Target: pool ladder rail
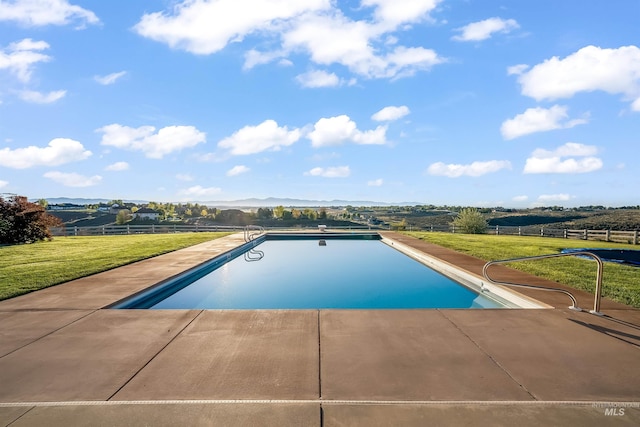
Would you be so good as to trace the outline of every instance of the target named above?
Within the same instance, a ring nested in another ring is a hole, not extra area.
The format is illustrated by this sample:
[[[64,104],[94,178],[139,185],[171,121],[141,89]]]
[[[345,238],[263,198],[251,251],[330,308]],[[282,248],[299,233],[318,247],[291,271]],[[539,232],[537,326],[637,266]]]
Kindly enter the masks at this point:
[[[603,264],[601,258],[591,252],[583,251],[578,252],[564,253],[524,257],[515,258],[491,261],[486,263],[483,268],[483,275],[485,279],[494,284],[518,287],[534,289],[544,291],[562,292],[571,298],[572,304],[569,309],[577,311],[587,311],[577,306],[577,301],[573,294],[566,290],[558,288],[551,288],[533,285],[521,284],[494,280],[488,274],[489,267],[496,264],[502,264],[510,262],[525,261],[559,257],[570,256],[587,256],[593,258],[597,263],[597,268],[596,287],[594,301],[594,306],[593,310],[589,310],[589,313],[601,316],[604,314],[600,312],[602,286]],[[484,291],[484,284],[482,288]]]
[[[259,226],[245,226],[244,231],[244,240],[248,243],[253,241],[259,236],[265,233],[264,227]],[[260,250],[257,250],[253,247],[244,253],[244,259],[248,262],[252,262],[261,260],[264,256],[264,252]]]

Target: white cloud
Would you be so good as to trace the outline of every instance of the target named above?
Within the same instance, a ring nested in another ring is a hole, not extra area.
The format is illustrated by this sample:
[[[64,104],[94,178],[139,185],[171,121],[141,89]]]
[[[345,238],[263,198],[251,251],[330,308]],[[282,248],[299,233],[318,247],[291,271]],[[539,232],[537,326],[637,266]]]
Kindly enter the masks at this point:
[[[241,41],[245,36],[260,31],[265,32],[278,30],[281,22],[311,11],[326,9],[329,5],[329,0],[310,0],[302,2],[298,0],[254,0],[248,8],[247,3],[234,0],[205,1],[201,0],[191,0],[177,3],[170,12],[158,12],[145,14],[133,28],[142,36],[167,44],[173,48],[183,49],[189,52],[202,55],[214,53],[222,49],[229,43]]]
[[[519,24],[515,20],[511,19],[505,20],[497,17],[493,17],[482,21],[472,23],[457,29],[461,34],[452,37],[453,40],[460,41],[480,41],[490,38],[493,34],[498,32],[503,33],[508,33],[511,31],[519,28]]]
[[[402,3],[386,0],[364,0],[361,6],[372,6],[360,9],[367,15],[357,22],[345,16],[333,0],[254,0],[249,8],[245,3],[232,0],[207,1],[201,0],[181,1],[170,10],[145,14],[134,28],[141,35],[166,44],[171,47],[202,55],[215,53],[223,49],[230,43],[241,42],[248,35],[262,37],[263,45],[274,47],[263,52],[253,49],[248,50],[245,55],[244,70],[279,59],[284,61],[289,54],[306,53],[314,64],[320,65],[341,64],[354,73],[369,78],[397,78],[411,75],[420,70],[426,70],[445,61],[432,50],[421,47],[407,47],[386,43],[393,36],[393,32],[408,29],[412,23],[429,20],[429,14],[441,0],[417,0]]]
[[[100,22],[94,13],[79,6],[70,4],[67,0],[8,0],[0,2],[0,21],[13,21],[23,25],[33,27],[51,25],[66,25],[74,21],[80,21],[80,27],[86,24],[96,24]]]
[[[537,200],[539,202],[550,202],[567,201],[571,199],[572,198],[569,194],[563,193],[559,194],[544,194],[539,196]]]
[[[409,114],[411,112],[407,106],[389,106],[382,109],[371,116],[371,119],[375,121],[393,121],[401,118]]]
[[[312,142],[312,147],[320,147],[340,144],[346,141],[350,141],[359,144],[386,144],[386,126],[379,126],[373,130],[362,131],[358,129],[356,123],[346,115],[341,115],[329,118],[322,118],[315,123],[313,130],[307,136]]]
[[[524,195],[520,195],[512,198],[512,201],[519,202],[524,202],[528,200],[528,196]]]
[[[154,126],[144,126],[137,128],[133,128],[116,124],[111,124],[95,130],[104,134],[101,141],[102,145],[110,146],[133,151],[142,151],[147,158],[161,159],[164,155],[187,148],[189,148],[206,141],[206,136],[204,132],[198,131],[194,126],[170,126],[162,128],[156,132]]]
[[[536,149],[532,155],[539,158],[565,157],[570,156],[592,156],[598,153],[598,147],[577,143],[569,142],[552,151],[541,149]]]
[[[243,165],[237,165],[230,169],[226,174],[228,176],[235,176],[250,171],[250,168],[247,167]]]
[[[567,173],[571,174],[592,172],[601,169],[603,165],[602,160],[594,156],[598,151],[597,147],[576,143],[569,142],[552,151],[541,149],[536,149],[526,161],[525,167],[523,173],[528,174],[557,173]],[[563,159],[571,156],[571,158]],[[573,157],[581,157],[577,159]]]
[[[27,102],[35,103],[40,104],[46,104],[55,102],[62,98],[66,95],[66,90],[53,91],[46,94],[40,92],[28,90],[19,91],[19,95],[21,99]]]
[[[374,179],[376,180],[371,180],[367,182],[367,184],[368,186],[379,187],[383,185],[383,179]]]
[[[192,175],[188,174],[176,174],[175,178],[181,181],[189,182],[194,180],[194,178]]]
[[[35,41],[28,38],[20,41],[9,44],[6,48],[0,50],[0,69],[6,69],[15,75],[22,82],[27,83],[31,78],[34,65],[40,62],[46,62],[52,59],[50,56],[38,52],[50,48],[49,44],[43,41]]]
[[[122,161],[111,164],[105,167],[105,171],[122,171],[127,170],[131,167],[130,166],[127,162]]]
[[[6,187],[9,183],[8,181],[0,180],[0,189]]]
[[[519,64],[517,65],[511,66],[507,68],[507,75],[520,75],[526,70],[530,67],[529,66],[525,64]]]
[[[230,150],[231,155],[245,155],[254,154],[269,150],[272,151],[279,151],[282,147],[291,145],[298,141],[303,133],[298,129],[289,130],[286,126],[279,127],[276,121],[272,120],[267,120],[256,126],[246,126],[235,132],[232,136],[225,138],[218,143],[218,147]]]
[[[328,87],[333,87],[341,85],[341,79],[334,73],[329,73],[325,71],[319,70],[314,70],[303,74],[296,76],[296,79],[301,86],[309,88]]]
[[[476,161],[468,165],[456,164],[446,164],[442,162],[433,163],[428,167],[427,172],[431,175],[440,176],[444,176],[452,178],[456,178],[462,176],[467,176],[476,177],[491,173],[497,172],[503,169],[511,169],[511,164],[509,161],[505,161],[491,160],[493,161],[480,162]]]
[[[206,197],[213,196],[219,194],[222,190],[217,187],[208,187],[206,188],[199,185],[195,185],[186,189],[180,190],[179,194],[188,197]]]
[[[529,134],[557,129],[570,128],[580,124],[588,123],[588,119],[578,119],[568,120],[567,107],[565,106],[555,105],[548,109],[540,107],[532,108],[527,109],[524,113],[517,115],[512,119],[509,119],[502,123],[501,130],[502,136],[508,140]]]
[[[292,62],[286,59],[282,58],[286,53],[278,51],[270,52],[264,52],[258,51],[254,49],[250,49],[244,54],[245,60],[243,66],[243,70],[249,70],[258,65],[266,64],[275,60],[276,59],[281,58],[280,65],[287,66],[293,65]]]
[[[97,76],[99,75],[94,76],[94,80],[100,84],[103,85],[109,85],[113,84],[122,77],[126,75],[128,73],[125,71],[121,71],[119,72],[113,73],[103,76]]]
[[[65,173],[57,171],[52,171],[44,174],[43,176],[54,181],[55,182],[68,187],[87,187],[94,186],[100,183],[102,179],[102,176],[96,175],[91,177],[87,177],[76,173]]]
[[[325,168],[319,167],[314,168],[309,171],[304,173],[304,175],[313,176],[318,176],[328,178],[344,178],[350,176],[350,170],[349,166],[339,166],[337,167],[329,167]]]
[[[16,169],[24,169],[36,166],[56,166],[71,162],[83,160],[92,155],[91,151],[86,150],[80,142],[65,138],[57,138],[50,141],[47,147],[42,148],[34,146],[29,146],[25,148],[18,148],[13,150],[9,148],[0,149],[0,166],[3,166]]]
[[[562,98],[569,98],[580,92],[602,91],[612,94],[621,94],[627,100],[632,101],[632,108],[636,111],[640,111],[640,58],[640,49],[636,46],[625,46],[615,49],[605,49],[594,46],[587,46],[562,59],[555,57],[548,59],[532,68],[527,72],[520,75],[518,80],[522,88],[522,94],[538,100],[552,100]]]
[[[374,16],[379,25],[394,28],[400,24],[405,23],[417,22],[423,20],[431,20],[429,13],[435,9],[442,0],[419,0],[398,2],[397,0],[361,0],[361,5],[366,6],[375,7]]]

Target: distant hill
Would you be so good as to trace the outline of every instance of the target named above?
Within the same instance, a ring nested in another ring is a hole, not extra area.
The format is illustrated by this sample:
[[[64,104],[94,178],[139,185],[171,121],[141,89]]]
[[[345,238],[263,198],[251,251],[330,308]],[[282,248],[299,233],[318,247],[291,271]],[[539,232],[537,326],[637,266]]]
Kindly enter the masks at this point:
[[[337,200],[324,201],[320,200],[311,200],[288,198],[280,198],[270,197],[265,199],[252,198],[228,201],[192,201],[190,202],[213,207],[241,207],[245,208],[254,207],[273,207],[282,205],[288,207],[311,207],[350,206],[410,206],[419,205],[419,202],[412,202],[390,203],[370,201],[359,201]],[[82,198],[76,198],[56,197],[54,198],[46,198],[49,204],[63,204],[67,203],[81,205],[107,203],[113,199],[94,198],[96,199]],[[144,204],[150,202],[142,200],[122,200],[127,203]]]
[[[215,201],[199,202],[199,203],[217,207],[273,207],[277,206],[294,207],[319,207],[342,206],[412,206],[421,204],[417,202],[411,202],[391,203],[371,201],[325,200],[311,200],[288,198],[280,198],[270,197],[265,199],[252,198],[229,201]]]
[[[105,204],[109,202],[114,199],[107,199],[97,198],[93,199],[85,198],[75,198],[57,197],[52,198],[45,198],[49,204],[74,204],[78,205],[97,204],[101,203]],[[124,202],[131,203],[142,204],[147,203],[147,201],[139,200],[123,200]],[[37,200],[32,200],[33,202],[37,202]]]

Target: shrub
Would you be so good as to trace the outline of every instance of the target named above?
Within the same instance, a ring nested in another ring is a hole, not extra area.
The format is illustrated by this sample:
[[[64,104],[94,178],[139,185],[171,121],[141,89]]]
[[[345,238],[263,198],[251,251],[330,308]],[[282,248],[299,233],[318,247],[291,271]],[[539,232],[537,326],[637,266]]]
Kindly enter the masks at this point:
[[[26,197],[14,195],[7,198],[0,197],[0,243],[5,244],[28,243],[51,238],[49,227],[62,226],[62,221],[58,218],[52,215],[47,214],[44,207],[39,204],[29,202]]]
[[[469,234],[482,234],[486,233],[487,223],[482,214],[476,208],[464,208],[459,212],[457,216],[453,221],[456,231]]]

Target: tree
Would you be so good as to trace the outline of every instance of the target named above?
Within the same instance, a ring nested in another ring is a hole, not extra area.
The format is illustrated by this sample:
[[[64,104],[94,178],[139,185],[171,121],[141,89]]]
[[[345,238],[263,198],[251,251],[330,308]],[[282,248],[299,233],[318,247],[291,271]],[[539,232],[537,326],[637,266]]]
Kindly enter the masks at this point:
[[[121,209],[117,214],[116,217],[116,224],[121,225],[125,224],[126,222],[130,220],[130,214],[128,210]]]
[[[260,219],[272,219],[274,216],[274,212],[270,209],[265,207],[265,208],[260,207],[257,211],[257,218]]]
[[[456,218],[452,221],[455,228],[463,233],[472,234],[485,234],[487,226],[487,222],[479,211],[474,208],[463,208],[458,214]]]
[[[45,208],[38,204],[29,202],[26,197],[14,195],[7,198],[0,197],[0,243],[5,244],[30,243],[51,238],[50,227],[58,226],[62,226],[62,221],[58,218],[45,212]]]
[[[305,208],[303,211],[303,216],[310,220],[316,220],[317,218],[317,212],[314,210],[309,208]]]
[[[274,216],[277,218],[282,218],[283,216],[284,210],[285,210],[283,206],[279,205],[281,206],[276,206],[273,211]]]

